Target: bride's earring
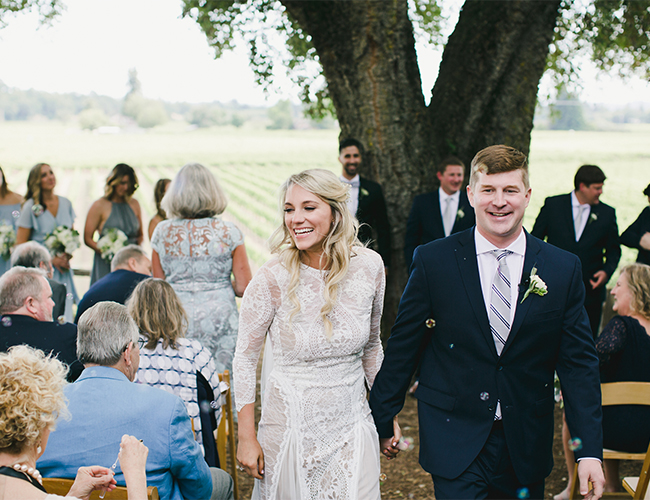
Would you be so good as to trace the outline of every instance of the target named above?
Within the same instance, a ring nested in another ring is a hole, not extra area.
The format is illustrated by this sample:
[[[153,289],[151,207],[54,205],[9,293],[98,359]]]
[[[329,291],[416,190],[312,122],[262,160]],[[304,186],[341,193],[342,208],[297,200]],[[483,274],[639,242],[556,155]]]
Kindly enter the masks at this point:
[[[36,450],[38,455],[39,454],[42,452],[42,449],[40,445],[38,445]]]

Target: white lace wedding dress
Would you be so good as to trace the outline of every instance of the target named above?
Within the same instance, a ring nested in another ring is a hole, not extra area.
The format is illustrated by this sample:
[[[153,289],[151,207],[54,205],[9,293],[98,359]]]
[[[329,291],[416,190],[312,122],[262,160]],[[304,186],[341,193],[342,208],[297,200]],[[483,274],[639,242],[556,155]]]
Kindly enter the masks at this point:
[[[302,308],[289,325],[288,320],[292,305],[287,297],[289,274],[277,258],[270,260],[257,273],[246,290],[240,312],[240,327],[233,369],[237,409],[255,401],[256,371],[259,355],[268,331],[272,346],[274,365],[266,383],[258,439],[264,452],[264,480],[256,480],[252,499],[334,499],[367,500],[379,499],[379,443],[366,396],[366,383],[371,386],[384,358],[379,335],[385,283],[383,261],[376,252],[364,248],[355,248],[347,276],[339,285],[337,300],[329,317],[333,325],[333,336],[327,340],[320,313],[324,283],[322,271],[301,265],[299,286],[297,294]]]

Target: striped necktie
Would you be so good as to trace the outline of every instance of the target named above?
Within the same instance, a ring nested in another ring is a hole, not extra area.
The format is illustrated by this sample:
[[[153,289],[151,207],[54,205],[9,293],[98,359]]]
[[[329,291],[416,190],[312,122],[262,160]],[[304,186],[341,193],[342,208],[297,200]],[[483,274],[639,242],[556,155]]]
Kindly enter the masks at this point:
[[[509,271],[506,260],[507,256],[514,253],[508,250],[493,250],[491,251],[497,260],[498,266],[493,282],[491,290],[491,297],[489,315],[489,321],[497,352],[500,356],[510,332],[511,302],[511,287]]]

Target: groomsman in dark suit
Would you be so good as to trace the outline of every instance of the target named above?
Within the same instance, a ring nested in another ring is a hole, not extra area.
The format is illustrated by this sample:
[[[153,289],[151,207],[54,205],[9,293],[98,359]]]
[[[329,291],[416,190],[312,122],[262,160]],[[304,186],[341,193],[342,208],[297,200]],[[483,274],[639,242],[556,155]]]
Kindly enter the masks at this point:
[[[544,498],[544,480],[553,468],[552,448],[554,429],[554,371],[560,376],[568,422],[583,446],[576,450],[581,494],[588,494],[588,479],[594,484],[593,498],[600,498],[603,489],[601,404],[598,359],[584,308],[584,288],[579,258],[527,234],[521,223],[531,195],[526,156],[508,146],[491,146],[479,152],[472,161],[468,195],[476,215],[476,227],[416,248],[410,275],[380,370],[372,386],[370,405],[380,439],[380,449],[389,459],[397,455],[399,432],[392,421],[402,408],[412,372],[421,360],[420,384],[417,391],[420,438],[420,465],[433,476],[436,499],[521,498]]]
[[[603,303],[606,297],[606,285],[618,265],[621,255],[615,209],[599,201],[606,177],[602,170],[594,165],[583,165],[578,170],[574,179],[575,190],[570,193],[547,198],[537,218],[532,231],[533,235],[578,256],[582,264],[583,280],[586,290],[585,306],[594,338],[598,335]]]
[[[374,248],[381,256],[386,267],[390,267],[391,251],[391,238],[386,206],[381,185],[359,175],[363,160],[363,146],[357,139],[349,138],[339,142],[339,161],[342,166],[341,181],[350,185],[350,198],[347,206],[360,222],[359,240],[364,243],[370,241],[374,242]]]
[[[462,189],[465,170],[465,166],[461,160],[451,155],[438,166],[437,175],[440,185],[438,190],[416,196],[413,202],[406,228],[404,250],[405,261],[408,270],[411,264],[414,250],[418,246],[470,228],[475,224],[474,210],[469,203],[466,192]]]

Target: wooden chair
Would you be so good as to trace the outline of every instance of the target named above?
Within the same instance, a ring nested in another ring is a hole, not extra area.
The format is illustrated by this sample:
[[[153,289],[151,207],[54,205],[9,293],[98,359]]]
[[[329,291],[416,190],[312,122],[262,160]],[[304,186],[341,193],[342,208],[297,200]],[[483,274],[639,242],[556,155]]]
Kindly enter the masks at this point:
[[[650,383],[646,382],[614,382],[601,384],[602,402],[602,406],[625,405],[643,405],[650,406]],[[603,449],[603,459],[630,460],[635,460],[644,461],[644,468],[648,459],[649,448],[648,453],[631,453],[607,449]],[[574,479],[569,498],[573,500],[582,498],[579,492],[579,481],[577,475],[577,462],[574,471]],[[614,493],[604,493],[603,497],[622,497],[629,498],[625,492],[618,492]],[[644,495],[648,485],[647,470],[646,466],[645,488],[642,495]],[[642,470],[641,483],[642,487],[644,479]],[[626,425],[622,421],[620,425]],[[630,493],[636,498],[633,493]]]
[[[227,455],[226,446],[228,445],[230,452],[230,473],[233,479],[233,491],[235,500],[239,500],[239,490],[238,483],[234,429],[231,382],[229,370],[225,370],[223,373],[219,375],[220,380],[226,382],[229,388],[226,394],[226,403],[222,406],[223,412],[222,418],[217,430],[217,435],[216,442],[220,465],[222,469],[227,470]]]
[[[623,486],[625,489],[635,500],[647,498],[648,488],[650,480],[649,470],[650,468],[650,444],[645,455],[645,459],[639,477],[625,477],[623,480]]]
[[[43,478],[43,485],[48,493],[63,496],[67,495],[74,482],[74,479],[54,478]],[[127,489],[128,488],[119,486],[112,491],[106,493],[104,500],[128,500]],[[158,487],[150,486],[147,489],[147,500],[158,500],[160,499],[157,488]],[[100,491],[94,491],[89,498],[92,500],[99,500]]]

